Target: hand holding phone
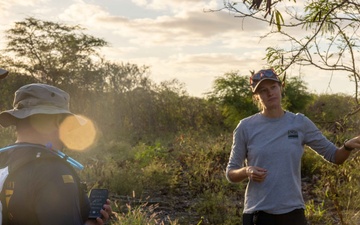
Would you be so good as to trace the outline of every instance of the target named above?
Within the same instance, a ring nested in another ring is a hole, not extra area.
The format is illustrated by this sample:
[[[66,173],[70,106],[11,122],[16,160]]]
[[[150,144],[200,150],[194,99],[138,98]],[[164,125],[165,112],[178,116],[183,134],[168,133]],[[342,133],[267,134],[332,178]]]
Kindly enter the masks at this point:
[[[108,198],[108,190],[106,189],[92,189],[89,194],[90,206],[91,207],[89,215],[89,219],[95,219],[102,216],[100,212],[101,209],[103,209],[103,206]]]

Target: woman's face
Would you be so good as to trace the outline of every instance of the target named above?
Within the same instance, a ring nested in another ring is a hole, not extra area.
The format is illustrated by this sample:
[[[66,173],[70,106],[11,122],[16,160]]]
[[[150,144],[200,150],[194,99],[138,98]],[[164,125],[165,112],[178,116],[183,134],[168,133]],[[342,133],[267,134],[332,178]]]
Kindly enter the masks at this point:
[[[259,85],[255,93],[255,95],[258,100],[261,104],[263,110],[269,110],[281,107],[281,84],[278,82],[271,80],[263,80]]]

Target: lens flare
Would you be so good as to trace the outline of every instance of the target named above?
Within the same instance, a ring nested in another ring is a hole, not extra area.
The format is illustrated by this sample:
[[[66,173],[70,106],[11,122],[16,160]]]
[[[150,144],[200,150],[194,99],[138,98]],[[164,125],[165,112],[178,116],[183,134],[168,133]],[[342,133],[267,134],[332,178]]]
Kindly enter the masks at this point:
[[[80,150],[78,151],[84,150],[88,148],[95,143],[97,136],[97,131],[95,126],[93,122],[89,119],[82,116],[81,117],[77,116],[67,116],[61,124],[59,130],[59,135],[61,140],[66,147],[73,150]]]

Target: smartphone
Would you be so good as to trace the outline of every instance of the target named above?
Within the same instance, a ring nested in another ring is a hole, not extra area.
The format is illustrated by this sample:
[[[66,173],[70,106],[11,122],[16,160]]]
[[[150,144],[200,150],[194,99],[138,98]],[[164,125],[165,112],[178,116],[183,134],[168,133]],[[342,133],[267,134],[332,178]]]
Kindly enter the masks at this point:
[[[89,219],[95,219],[98,217],[102,218],[102,214],[100,212],[101,209],[103,209],[103,206],[108,198],[108,189],[91,189],[89,196],[90,203],[90,207],[91,207],[89,215]]]

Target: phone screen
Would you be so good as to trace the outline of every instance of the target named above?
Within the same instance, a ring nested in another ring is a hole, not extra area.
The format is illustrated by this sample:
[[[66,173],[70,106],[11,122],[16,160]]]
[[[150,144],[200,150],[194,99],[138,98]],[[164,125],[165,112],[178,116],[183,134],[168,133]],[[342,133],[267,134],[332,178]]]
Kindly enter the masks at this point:
[[[102,216],[100,212],[100,211],[108,198],[108,190],[106,189],[92,189],[90,192],[89,196],[90,204],[91,210],[90,208],[89,218],[91,219],[95,219]]]

